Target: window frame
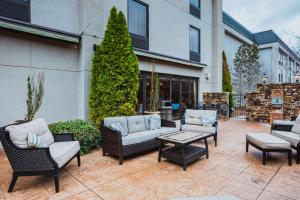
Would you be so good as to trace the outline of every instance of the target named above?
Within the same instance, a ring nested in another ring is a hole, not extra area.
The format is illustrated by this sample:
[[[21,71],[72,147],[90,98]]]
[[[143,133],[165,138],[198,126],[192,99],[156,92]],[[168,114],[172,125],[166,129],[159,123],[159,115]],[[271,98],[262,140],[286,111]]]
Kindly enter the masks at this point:
[[[199,7],[198,7],[191,3],[191,1],[189,0],[189,2],[190,14],[195,17],[201,19],[201,0],[198,0]]]
[[[201,30],[198,28],[192,25],[190,25],[189,28],[189,47],[190,57],[190,61],[196,62],[200,63],[201,57]],[[191,50],[191,29],[193,29],[197,31],[198,33],[198,52],[195,52]]]
[[[6,18],[22,22],[31,23],[31,0],[27,0],[27,10],[28,14],[27,12],[28,16],[28,20],[23,20],[17,19],[13,17],[9,16],[4,16],[0,15],[0,17]]]
[[[129,15],[129,11],[130,1],[133,1],[142,5],[146,7],[146,37],[144,36],[139,35],[132,33],[129,32],[131,36],[133,45],[133,47],[140,49],[149,50],[149,5],[142,1],[138,0],[127,0],[127,12],[128,28],[129,31],[130,18]]]

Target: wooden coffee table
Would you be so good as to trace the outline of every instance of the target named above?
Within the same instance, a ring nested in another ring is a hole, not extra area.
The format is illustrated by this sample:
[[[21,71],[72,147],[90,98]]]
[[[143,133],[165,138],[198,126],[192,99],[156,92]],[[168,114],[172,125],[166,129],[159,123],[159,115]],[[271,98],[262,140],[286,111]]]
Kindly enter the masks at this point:
[[[161,162],[161,157],[165,158],[170,161],[183,165],[183,170],[186,170],[187,165],[197,160],[201,157],[206,155],[207,160],[209,156],[208,149],[207,138],[212,136],[209,134],[190,131],[180,131],[178,132],[158,137],[156,139],[160,141],[160,144],[158,158],[158,162]],[[205,147],[201,147],[197,146],[191,144],[201,140],[204,140],[205,144]],[[173,144],[173,146],[165,146],[165,144]]]

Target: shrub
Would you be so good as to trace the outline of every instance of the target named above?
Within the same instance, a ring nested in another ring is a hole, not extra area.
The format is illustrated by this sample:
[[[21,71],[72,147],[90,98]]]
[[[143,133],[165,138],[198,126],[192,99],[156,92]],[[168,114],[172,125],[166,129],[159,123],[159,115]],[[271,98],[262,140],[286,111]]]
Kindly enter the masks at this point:
[[[92,150],[100,147],[100,133],[98,129],[94,126],[89,123],[79,119],[78,120],[64,121],[59,122],[55,123],[49,125],[49,128],[52,133],[74,133],[74,136],[76,140],[78,140],[81,146],[81,154],[86,154],[90,152]]]
[[[229,69],[229,65],[228,65],[226,56],[224,50],[222,54],[223,60],[222,64],[223,70],[223,85],[222,83],[223,92],[229,92],[229,110],[231,116],[232,109],[234,108],[233,90],[231,79],[231,75]]]
[[[138,61],[133,49],[131,38],[129,34],[124,14],[113,7],[111,11],[103,41],[97,48],[94,55],[91,71],[91,78],[89,102],[89,114],[91,121],[95,123],[97,127],[99,127],[103,119],[109,116],[128,115],[132,115],[135,113],[137,100],[137,94],[139,87],[139,70]]]

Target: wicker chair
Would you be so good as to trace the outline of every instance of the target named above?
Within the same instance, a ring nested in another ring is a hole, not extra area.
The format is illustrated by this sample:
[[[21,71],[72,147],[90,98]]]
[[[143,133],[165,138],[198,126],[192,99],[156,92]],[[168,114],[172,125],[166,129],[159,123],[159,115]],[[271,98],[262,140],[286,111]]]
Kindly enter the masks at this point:
[[[118,158],[119,160],[119,164],[122,165],[124,157],[126,157],[152,149],[158,149],[160,144],[160,142],[154,138],[150,140],[134,144],[123,146],[122,142],[122,138],[120,133],[106,126],[105,127],[102,121],[101,130],[101,144],[103,155],[104,156],[107,154],[111,155]],[[176,126],[175,122],[169,121],[162,119],[161,120],[161,126],[164,127],[176,127]]]
[[[80,166],[80,151],[73,157],[63,166],[59,167],[57,163],[53,158],[50,153],[49,148],[21,148],[12,143],[11,138],[10,140],[9,132],[5,131],[6,126],[4,127],[0,127],[0,139],[8,159],[13,170],[13,175],[8,191],[9,193],[13,191],[14,186],[19,176],[33,176],[46,175],[54,177],[55,187],[55,191],[59,193],[59,169],[62,168],[70,162],[73,158],[77,157],[78,166]],[[67,134],[53,134],[54,140],[56,142],[60,142],[75,141],[73,134],[65,133]],[[16,123],[12,125],[17,125]]]

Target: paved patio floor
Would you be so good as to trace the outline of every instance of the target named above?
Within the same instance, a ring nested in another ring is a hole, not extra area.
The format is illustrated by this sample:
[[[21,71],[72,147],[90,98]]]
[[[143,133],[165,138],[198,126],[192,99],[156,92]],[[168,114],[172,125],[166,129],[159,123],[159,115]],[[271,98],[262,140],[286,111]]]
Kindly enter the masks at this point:
[[[100,149],[82,157],[82,166],[78,168],[74,159],[61,173],[61,185],[59,194],[54,192],[54,182],[52,177],[21,177],[16,184],[14,192],[9,194],[6,192],[11,178],[11,170],[4,153],[0,153],[0,182],[1,186],[0,199],[83,199],[128,200],[151,199],[156,200],[177,197],[227,195],[235,196],[241,199],[277,200],[300,199],[300,165],[295,164],[295,154],[291,168],[287,163],[287,158],[285,154],[274,153],[270,154],[266,166],[261,165],[261,153],[250,146],[249,153],[245,153],[245,133],[250,132],[269,132],[270,126],[266,124],[253,123],[235,120],[230,120],[226,122],[220,122],[219,131],[219,146],[214,148],[213,141],[209,141],[210,159],[203,158],[188,167],[184,172],[181,167],[165,161],[157,163],[157,152],[150,153],[127,160],[120,167],[117,160],[107,156],[103,157]]]

